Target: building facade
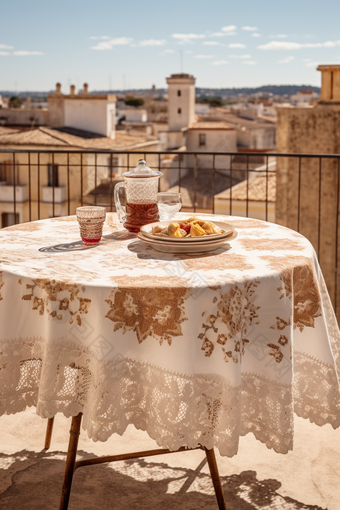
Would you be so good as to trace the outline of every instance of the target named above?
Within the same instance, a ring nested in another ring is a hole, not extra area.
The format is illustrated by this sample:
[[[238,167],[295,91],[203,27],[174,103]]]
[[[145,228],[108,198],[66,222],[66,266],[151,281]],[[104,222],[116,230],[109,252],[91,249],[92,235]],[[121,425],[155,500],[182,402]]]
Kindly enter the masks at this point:
[[[319,250],[320,262],[330,294],[334,296],[335,290],[334,267],[336,267],[336,237],[338,186],[338,164],[336,159],[313,159],[303,158],[299,169],[299,158],[278,158],[277,171],[276,219],[278,223],[294,229],[298,229],[299,217],[304,218],[299,226],[300,232],[311,241],[315,249]],[[292,108],[278,107],[277,136],[277,152],[313,154],[317,153],[340,154],[340,133],[339,129],[340,121],[340,66],[318,66],[322,73],[321,101],[312,108],[298,107]]]

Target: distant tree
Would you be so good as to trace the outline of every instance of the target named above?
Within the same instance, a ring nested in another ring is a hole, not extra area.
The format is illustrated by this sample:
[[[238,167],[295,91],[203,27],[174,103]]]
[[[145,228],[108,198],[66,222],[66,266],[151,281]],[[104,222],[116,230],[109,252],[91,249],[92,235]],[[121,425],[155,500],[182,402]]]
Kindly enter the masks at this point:
[[[210,97],[204,96],[196,99],[196,103],[207,104],[208,104],[213,107],[219,106],[223,106],[225,104],[221,97]]]
[[[124,100],[126,105],[137,107],[141,106],[144,104],[144,100],[143,98],[133,97],[128,97]]]
[[[12,108],[21,108],[21,107],[23,103],[24,102],[22,98],[18,96],[12,96],[9,101],[9,107]]]
[[[216,97],[217,98],[211,98],[209,101],[209,105],[213,107],[223,106],[224,105],[224,101],[220,98]]]

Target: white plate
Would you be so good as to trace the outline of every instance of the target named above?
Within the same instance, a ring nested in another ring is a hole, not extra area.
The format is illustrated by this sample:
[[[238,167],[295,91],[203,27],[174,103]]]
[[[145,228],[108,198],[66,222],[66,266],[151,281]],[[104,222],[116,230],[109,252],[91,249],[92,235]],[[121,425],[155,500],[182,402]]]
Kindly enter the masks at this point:
[[[174,222],[181,223],[181,220],[175,221],[167,221],[157,222],[142,226],[140,230],[145,236],[154,239],[170,242],[179,242],[183,243],[190,242],[204,242],[208,240],[224,239],[234,231],[234,228],[231,224],[223,222],[216,222],[212,221],[216,226],[225,232],[221,234],[214,234],[206,236],[177,238],[167,237],[163,237],[152,234],[152,229],[157,225],[163,228],[167,227],[170,223]],[[211,221],[210,219],[206,221]]]
[[[228,235],[228,237],[221,239],[216,239],[203,242],[180,244],[176,243],[172,243],[168,241],[161,241],[157,239],[156,240],[146,236],[141,232],[138,233],[138,238],[144,242],[152,246],[155,250],[159,251],[173,254],[180,253],[200,253],[207,252],[215,250],[225,244],[237,237],[237,232],[235,231]]]

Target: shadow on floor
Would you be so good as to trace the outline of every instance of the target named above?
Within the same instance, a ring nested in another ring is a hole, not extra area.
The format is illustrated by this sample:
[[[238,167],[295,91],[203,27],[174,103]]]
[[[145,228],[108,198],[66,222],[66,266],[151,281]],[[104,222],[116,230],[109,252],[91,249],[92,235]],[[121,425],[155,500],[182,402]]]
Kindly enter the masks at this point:
[[[204,510],[218,510],[210,476],[201,472],[206,463],[205,459],[194,469],[170,466],[164,462],[150,462],[143,459],[132,460],[79,468],[75,473],[69,506],[69,510],[91,510],[96,509],[107,510],[111,509],[128,510],[135,508],[143,510]],[[25,450],[11,455],[0,454],[0,510],[58,510],[64,467],[65,454],[60,452],[42,452],[38,454]],[[222,485],[228,510],[258,510],[262,509],[285,510],[325,510],[318,506],[310,506],[279,494],[280,482],[274,479],[258,480],[255,471],[245,471],[237,475],[221,476]],[[78,451],[78,459],[83,458],[96,457],[83,451]]]

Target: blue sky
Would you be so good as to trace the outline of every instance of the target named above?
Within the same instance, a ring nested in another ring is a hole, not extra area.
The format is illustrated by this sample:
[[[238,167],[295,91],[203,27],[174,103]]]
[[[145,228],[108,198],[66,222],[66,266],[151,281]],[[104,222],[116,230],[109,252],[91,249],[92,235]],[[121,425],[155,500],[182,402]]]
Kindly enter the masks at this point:
[[[320,85],[320,73],[315,70],[319,63],[340,63],[340,1],[290,0],[283,2],[272,1],[186,0],[157,1],[151,0],[122,2],[103,0],[92,1],[82,0],[18,0],[14,3],[8,1],[1,6],[0,55],[0,90],[51,90],[59,80],[64,92],[68,92],[70,82],[80,88],[86,80],[90,89],[150,88],[153,83],[159,88],[166,86],[165,78],[173,73],[181,71],[181,54],[183,62],[183,71],[195,75],[197,87],[250,87],[268,84],[305,84]]]

